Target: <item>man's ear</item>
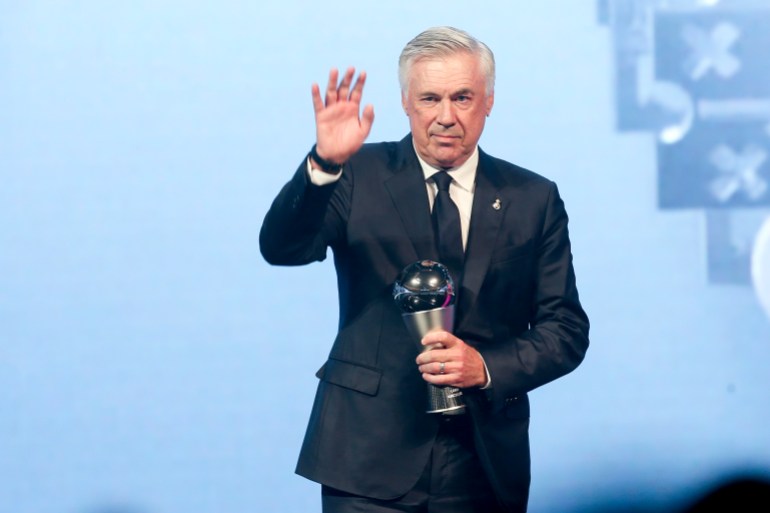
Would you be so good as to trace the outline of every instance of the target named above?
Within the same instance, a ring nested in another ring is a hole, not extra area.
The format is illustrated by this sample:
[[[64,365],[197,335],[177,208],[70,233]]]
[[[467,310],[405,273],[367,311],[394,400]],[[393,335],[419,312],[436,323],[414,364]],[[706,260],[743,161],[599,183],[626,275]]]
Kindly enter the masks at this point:
[[[406,95],[402,92],[401,97],[402,108],[407,116],[409,115],[407,105],[407,99]]]
[[[487,96],[486,101],[486,115],[489,116],[491,112],[492,108],[494,104],[494,92],[491,93],[491,94]]]

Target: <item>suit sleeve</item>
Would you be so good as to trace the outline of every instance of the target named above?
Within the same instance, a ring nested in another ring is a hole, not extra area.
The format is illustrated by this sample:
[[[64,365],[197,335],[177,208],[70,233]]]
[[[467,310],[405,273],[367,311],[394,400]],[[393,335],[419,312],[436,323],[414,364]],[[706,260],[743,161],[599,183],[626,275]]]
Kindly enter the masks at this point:
[[[520,333],[513,334],[507,339],[484,345],[479,348],[487,364],[492,382],[489,396],[497,406],[501,406],[505,400],[527,392],[556,379],[574,370],[583,360],[589,344],[589,320],[579,301],[568,230],[568,216],[555,184],[551,183],[541,217],[542,221],[534,248],[533,280],[534,286],[529,299],[529,328]]]
[[[348,212],[350,181],[348,174],[344,170],[340,179],[330,184],[319,186],[311,183],[307,173],[307,164],[304,159],[289,182],[285,184],[272,203],[263,221],[259,236],[260,251],[264,259],[272,265],[296,266],[324,260],[329,246],[344,237],[345,229],[345,220]]]

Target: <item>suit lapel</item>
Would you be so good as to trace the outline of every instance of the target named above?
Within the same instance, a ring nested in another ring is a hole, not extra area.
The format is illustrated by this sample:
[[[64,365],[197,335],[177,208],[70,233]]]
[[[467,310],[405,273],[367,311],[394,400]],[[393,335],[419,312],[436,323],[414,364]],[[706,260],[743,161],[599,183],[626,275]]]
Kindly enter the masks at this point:
[[[458,318],[455,326],[461,326],[465,314],[471,310],[472,304],[478,296],[489,266],[492,252],[503,218],[503,209],[500,200],[500,190],[503,183],[496,168],[487,155],[480,150],[479,163],[476,176],[476,180],[469,233],[469,238],[466,246],[464,272],[459,297]]]
[[[437,254],[430,214],[430,208],[423,174],[412,145],[411,135],[408,135],[398,143],[398,151],[393,175],[385,181],[385,185],[389,192],[394,206],[397,211],[415,251],[415,261],[419,259],[437,259]]]

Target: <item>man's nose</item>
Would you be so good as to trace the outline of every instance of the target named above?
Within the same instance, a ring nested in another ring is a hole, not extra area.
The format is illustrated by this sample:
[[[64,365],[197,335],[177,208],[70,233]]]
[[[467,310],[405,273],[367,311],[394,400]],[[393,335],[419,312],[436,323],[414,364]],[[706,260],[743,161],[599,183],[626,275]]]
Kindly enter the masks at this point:
[[[454,107],[451,101],[447,99],[440,102],[438,107],[439,109],[437,117],[437,122],[443,126],[452,126],[455,122],[455,116]]]

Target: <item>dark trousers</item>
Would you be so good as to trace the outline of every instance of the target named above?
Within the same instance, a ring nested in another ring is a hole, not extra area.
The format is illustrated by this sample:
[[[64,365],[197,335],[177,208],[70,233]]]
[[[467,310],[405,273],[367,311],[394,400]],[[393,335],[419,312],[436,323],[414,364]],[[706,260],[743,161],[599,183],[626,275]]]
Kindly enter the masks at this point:
[[[413,513],[505,513],[496,500],[491,487],[481,466],[473,446],[471,427],[466,415],[460,416],[448,416],[444,418],[426,468],[416,485],[406,494],[393,500],[380,500],[354,495],[325,486],[322,487],[322,513],[392,513],[396,512]]]

